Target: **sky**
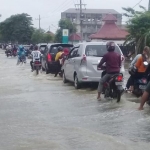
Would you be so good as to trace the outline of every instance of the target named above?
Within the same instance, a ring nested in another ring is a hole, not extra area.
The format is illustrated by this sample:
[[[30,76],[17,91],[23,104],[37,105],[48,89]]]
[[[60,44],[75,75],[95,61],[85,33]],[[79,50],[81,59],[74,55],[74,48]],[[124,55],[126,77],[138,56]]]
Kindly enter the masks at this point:
[[[47,31],[50,29],[53,33],[54,32],[57,30],[58,26],[58,22],[61,17],[61,13],[69,8],[75,8],[75,4],[78,4],[80,0],[0,0],[0,14],[2,15],[0,19],[0,22],[4,20],[12,15],[23,13],[27,13],[33,18],[33,22],[34,26],[38,28],[38,24],[39,25],[37,18],[38,20],[39,14],[41,17],[41,28],[42,28]],[[133,7],[141,0],[82,0],[83,3],[86,4],[86,8],[99,9],[114,9],[120,13],[123,13],[122,7]],[[142,0],[140,4],[141,5],[147,8],[148,8],[148,4],[149,0]],[[139,6],[138,4],[135,8],[135,9],[139,10]]]

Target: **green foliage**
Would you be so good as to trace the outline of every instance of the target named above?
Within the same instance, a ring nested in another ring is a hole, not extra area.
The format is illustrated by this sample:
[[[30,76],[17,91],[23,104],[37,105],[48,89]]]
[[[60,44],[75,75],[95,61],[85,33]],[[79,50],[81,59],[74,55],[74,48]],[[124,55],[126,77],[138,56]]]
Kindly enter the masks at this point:
[[[36,29],[32,35],[31,41],[36,44],[37,43],[48,43],[52,41],[53,39],[51,35],[47,33],[44,33],[44,30],[40,29],[41,30],[37,29]]]
[[[61,43],[62,41],[62,30],[64,29],[68,29],[70,34],[75,33],[76,33],[77,30],[75,25],[68,19],[62,19],[59,21],[59,26],[61,28],[56,31],[55,39],[55,42],[57,42]]]
[[[143,49],[143,47],[147,45],[150,46],[150,11],[146,11],[146,9],[142,6],[139,7],[142,8],[142,11],[136,11],[131,8],[122,8],[126,11],[125,16],[129,17],[129,19],[127,23],[127,27],[129,34],[127,37],[125,44],[135,45],[136,47],[136,52],[140,54]]]
[[[13,42],[25,43],[30,42],[31,37],[34,30],[34,28],[32,26],[32,19],[28,14],[22,13],[24,14],[20,14],[14,15],[8,18],[4,21],[1,23],[0,24],[0,30],[2,37],[2,39],[6,42],[10,41]]]

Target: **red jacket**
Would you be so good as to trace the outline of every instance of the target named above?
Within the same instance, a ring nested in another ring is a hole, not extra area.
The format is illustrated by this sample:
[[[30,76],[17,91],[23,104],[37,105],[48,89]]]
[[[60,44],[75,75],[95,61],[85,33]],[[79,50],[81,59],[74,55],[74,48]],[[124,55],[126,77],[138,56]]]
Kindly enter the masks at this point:
[[[104,63],[106,63],[106,72],[110,74],[115,73],[119,73],[120,72],[121,62],[121,55],[120,55],[117,53],[113,51],[114,52],[109,52],[104,55],[98,66],[99,67],[101,68]]]

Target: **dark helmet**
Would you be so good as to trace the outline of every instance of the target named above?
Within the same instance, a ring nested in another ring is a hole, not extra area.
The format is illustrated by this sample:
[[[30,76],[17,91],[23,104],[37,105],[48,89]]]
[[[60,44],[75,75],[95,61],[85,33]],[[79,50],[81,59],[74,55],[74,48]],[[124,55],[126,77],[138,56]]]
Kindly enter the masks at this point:
[[[34,47],[34,50],[38,50],[38,46],[36,44]]]
[[[63,51],[63,47],[61,46],[58,47],[58,52]]]
[[[109,51],[114,51],[115,49],[115,43],[111,41],[112,42],[107,42],[106,47],[108,52]]]

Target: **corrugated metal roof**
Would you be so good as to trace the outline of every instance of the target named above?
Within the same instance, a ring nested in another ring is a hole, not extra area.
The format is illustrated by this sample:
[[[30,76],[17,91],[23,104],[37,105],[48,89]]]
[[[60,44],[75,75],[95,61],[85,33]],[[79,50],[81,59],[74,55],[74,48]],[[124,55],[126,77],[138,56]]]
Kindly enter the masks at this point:
[[[107,13],[116,14],[121,14],[116,11],[117,10],[111,9],[83,9],[83,13],[88,13],[93,14],[91,13],[96,14],[109,14]],[[74,8],[71,8],[67,10],[62,13],[79,13],[79,10],[78,10]]]

